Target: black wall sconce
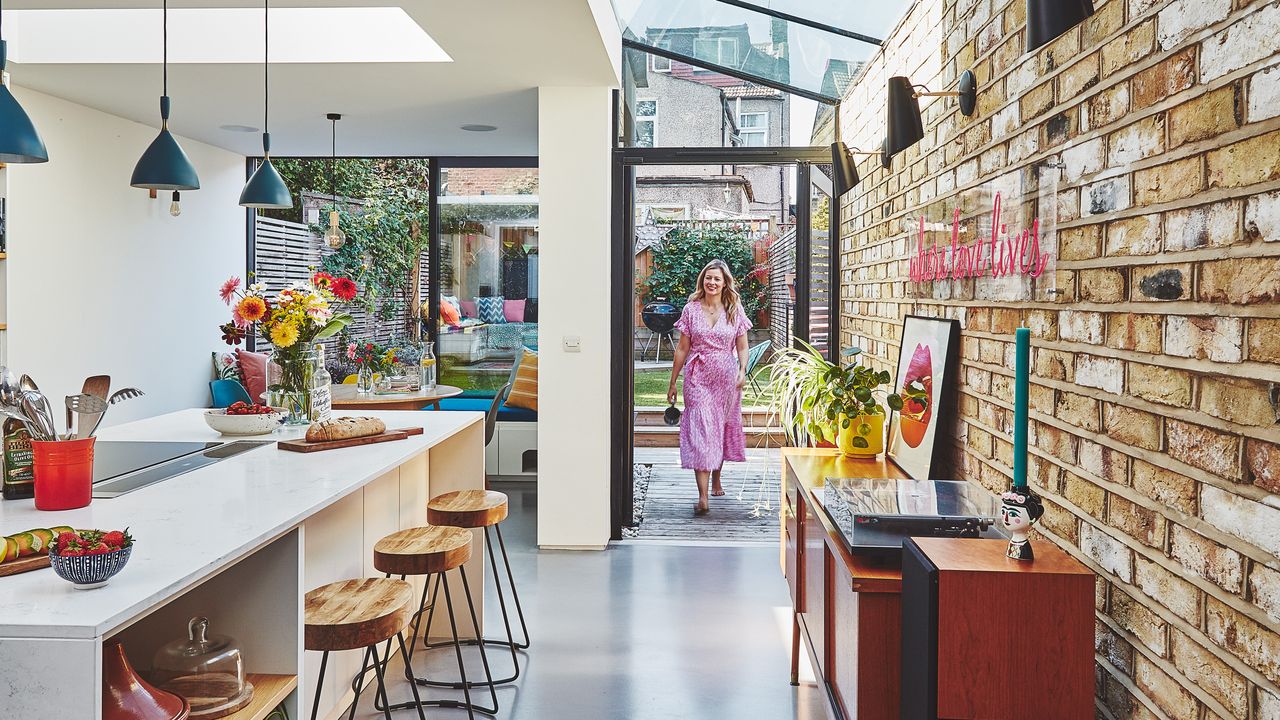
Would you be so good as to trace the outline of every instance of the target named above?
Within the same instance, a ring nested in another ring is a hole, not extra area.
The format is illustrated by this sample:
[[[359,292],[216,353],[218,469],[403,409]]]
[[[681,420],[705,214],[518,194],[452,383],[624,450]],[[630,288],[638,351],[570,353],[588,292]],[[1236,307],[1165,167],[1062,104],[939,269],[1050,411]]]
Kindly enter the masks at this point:
[[[882,155],[882,151],[861,151],[855,148],[851,151],[844,142],[837,141],[831,145],[834,190],[837,197],[861,183],[854,158],[855,155]]]
[[[961,113],[967,116],[972,115],[976,109],[977,78],[970,69],[960,75],[957,91],[946,91],[932,92],[921,86],[913,85],[909,78],[901,76],[890,77],[888,84],[886,154],[890,157],[906,149],[923,138],[923,128],[918,97],[958,97]],[[924,89],[918,92],[916,87]]]
[[[1027,0],[1026,52],[1031,52],[1052,41],[1095,13],[1092,0]]]

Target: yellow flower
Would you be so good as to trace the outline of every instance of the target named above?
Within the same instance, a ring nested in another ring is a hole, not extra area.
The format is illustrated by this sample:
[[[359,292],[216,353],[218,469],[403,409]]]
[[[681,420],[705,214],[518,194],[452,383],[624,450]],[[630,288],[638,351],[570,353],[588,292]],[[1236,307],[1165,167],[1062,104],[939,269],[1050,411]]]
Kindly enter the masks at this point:
[[[299,337],[299,332],[297,326],[292,323],[285,322],[275,325],[270,332],[270,340],[276,347],[283,348],[289,347],[296,343]]]

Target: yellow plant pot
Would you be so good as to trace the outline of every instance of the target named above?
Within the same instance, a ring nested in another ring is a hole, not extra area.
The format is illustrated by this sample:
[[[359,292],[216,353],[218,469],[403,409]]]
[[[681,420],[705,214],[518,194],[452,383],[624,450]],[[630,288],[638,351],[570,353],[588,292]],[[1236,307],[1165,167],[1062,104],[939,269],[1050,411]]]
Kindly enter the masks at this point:
[[[857,457],[875,457],[884,451],[884,415],[864,415],[851,419],[847,428],[843,426],[844,416],[841,417],[841,425],[838,436],[838,446],[842,454]]]

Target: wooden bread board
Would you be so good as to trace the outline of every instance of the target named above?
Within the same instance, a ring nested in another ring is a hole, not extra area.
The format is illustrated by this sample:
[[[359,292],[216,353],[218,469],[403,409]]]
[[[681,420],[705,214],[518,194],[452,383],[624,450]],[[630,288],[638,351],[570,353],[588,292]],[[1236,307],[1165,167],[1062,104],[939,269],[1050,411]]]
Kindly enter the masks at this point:
[[[50,559],[47,552],[42,552],[37,554],[21,558],[17,560],[0,563],[0,577],[12,575],[48,567],[50,566]]]
[[[284,440],[278,442],[279,449],[293,452],[308,453],[405,439],[411,436],[423,434],[424,429],[420,427],[414,428],[388,429],[381,434],[341,440],[309,442],[304,439]]]

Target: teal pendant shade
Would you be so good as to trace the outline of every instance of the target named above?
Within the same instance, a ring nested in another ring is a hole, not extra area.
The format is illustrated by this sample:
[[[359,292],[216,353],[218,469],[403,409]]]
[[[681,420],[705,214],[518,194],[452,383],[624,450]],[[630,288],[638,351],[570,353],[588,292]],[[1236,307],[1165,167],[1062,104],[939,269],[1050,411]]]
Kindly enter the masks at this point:
[[[161,100],[162,130],[144,153],[135,166],[131,179],[131,187],[160,190],[195,190],[201,188],[197,172],[189,159],[167,127],[169,111],[169,98],[165,95]]]
[[[293,205],[291,194],[283,178],[271,162],[269,154],[267,153],[246,184],[241,194],[239,203],[242,207],[257,209],[290,209]],[[269,152],[269,134],[264,134],[264,151]]]
[[[7,86],[0,85],[0,162],[9,163],[40,163],[48,161],[48,154],[45,146],[29,117],[13,95]],[[7,61],[7,43],[0,39],[0,74],[2,74]]]

